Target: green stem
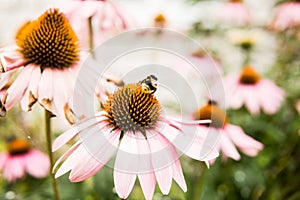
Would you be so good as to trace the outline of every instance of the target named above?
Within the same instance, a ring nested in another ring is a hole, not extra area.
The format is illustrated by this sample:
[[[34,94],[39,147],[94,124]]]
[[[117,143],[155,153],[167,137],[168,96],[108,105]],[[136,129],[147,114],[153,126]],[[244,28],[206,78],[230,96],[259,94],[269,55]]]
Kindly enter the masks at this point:
[[[91,54],[93,58],[95,58],[94,47],[94,38],[93,31],[92,20],[92,16],[88,18],[88,22],[89,36],[89,51]]]
[[[194,190],[192,198],[192,200],[198,200],[200,199],[203,187],[204,180],[206,168],[207,168],[204,162],[201,162],[200,165],[200,169],[199,171],[197,170],[199,174],[199,176],[197,176],[195,181],[194,182]]]
[[[244,56],[243,65],[243,66],[248,65],[250,64],[251,58],[251,50],[249,49],[243,49]]]
[[[52,172],[52,171],[54,164],[52,150],[52,145],[51,128],[51,113],[45,109],[45,132],[46,136],[47,144],[48,155],[50,160],[50,174],[52,186],[54,198],[54,200],[58,200],[60,199],[59,196],[57,183],[53,173]]]

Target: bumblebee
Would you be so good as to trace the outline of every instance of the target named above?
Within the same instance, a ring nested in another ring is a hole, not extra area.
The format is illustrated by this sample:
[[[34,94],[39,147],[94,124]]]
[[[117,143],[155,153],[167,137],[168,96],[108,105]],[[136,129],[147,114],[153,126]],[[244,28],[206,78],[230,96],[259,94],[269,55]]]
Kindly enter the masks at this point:
[[[147,76],[147,78],[143,80],[138,82],[138,84],[140,84],[141,85],[143,90],[145,93],[149,93],[153,94],[157,89],[157,84],[155,82],[157,81],[157,77],[153,76],[155,75],[149,75],[151,76]]]

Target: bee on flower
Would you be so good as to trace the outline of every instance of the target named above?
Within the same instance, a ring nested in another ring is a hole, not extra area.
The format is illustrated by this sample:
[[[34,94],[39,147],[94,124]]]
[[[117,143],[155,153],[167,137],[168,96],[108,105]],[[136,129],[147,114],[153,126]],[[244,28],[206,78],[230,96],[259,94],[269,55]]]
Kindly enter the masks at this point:
[[[170,190],[173,178],[184,192],[187,188],[180,163],[177,148],[184,154],[195,159],[202,161],[207,161],[213,159],[219,154],[213,149],[218,134],[213,135],[216,139],[207,143],[207,134],[198,130],[198,124],[203,123],[209,123],[211,120],[183,122],[170,116],[163,116],[163,109],[155,94],[157,87],[155,76],[151,75],[137,83],[126,84],[122,86],[109,96],[103,106],[103,110],[99,112],[93,117],[87,119],[60,135],[53,143],[53,151],[57,150],[77,136],[79,136],[79,140],[57,160],[54,169],[57,178],[71,170],[69,178],[73,182],[77,182],[82,181],[92,176],[105,166],[112,158],[116,154],[114,165],[114,182],[116,191],[120,198],[126,199],[129,195],[134,185],[136,179],[138,178],[143,192],[146,199],[152,199],[155,187],[157,182],[163,194],[168,194]]]

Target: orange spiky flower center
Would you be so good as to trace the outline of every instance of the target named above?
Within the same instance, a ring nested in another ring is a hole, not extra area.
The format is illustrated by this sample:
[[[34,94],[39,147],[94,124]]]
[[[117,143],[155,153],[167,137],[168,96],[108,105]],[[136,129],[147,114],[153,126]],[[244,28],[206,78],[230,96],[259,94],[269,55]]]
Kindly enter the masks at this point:
[[[162,111],[160,104],[154,95],[149,88],[145,87],[144,83],[140,82],[136,84],[128,84],[119,88],[115,93],[110,96],[104,105],[104,109],[107,113],[107,116],[109,125],[113,126],[119,129],[124,133],[128,131],[136,132],[137,131],[144,133],[148,129],[154,128],[159,120],[159,117]]]
[[[8,151],[10,155],[19,155],[27,153],[30,149],[31,147],[28,141],[20,139],[15,139],[8,143]]]
[[[18,32],[16,36],[16,42],[19,48],[19,51],[27,63],[31,63],[40,66],[42,72],[46,68],[62,69],[69,68],[79,60],[79,48],[78,39],[76,35],[64,14],[58,11],[58,9],[49,9],[41,15],[38,19],[34,20],[28,24],[25,24]]]
[[[245,84],[256,84],[260,79],[260,75],[254,70],[255,69],[249,66],[245,66],[247,67],[244,67],[240,76],[240,83]]]
[[[211,120],[211,123],[205,124],[203,125],[211,126],[215,128],[222,128],[225,124],[229,122],[228,118],[223,110],[213,101],[209,101],[208,104],[202,107],[197,111],[194,114],[194,119],[199,120],[207,120],[207,119]]]
[[[156,15],[154,19],[154,25],[155,27],[164,28],[166,25],[167,20],[166,19],[164,15],[160,13],[161,14]]]

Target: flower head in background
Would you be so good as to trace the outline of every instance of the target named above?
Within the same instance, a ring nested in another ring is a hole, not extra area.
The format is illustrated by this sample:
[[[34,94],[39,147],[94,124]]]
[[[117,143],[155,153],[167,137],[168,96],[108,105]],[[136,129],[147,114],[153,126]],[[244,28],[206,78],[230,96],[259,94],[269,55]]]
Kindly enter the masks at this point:
[[[235,160],[240,160],[240,155],[236,148],[237,147],[244,153],[249,156],[256,156],[263,148],[263,144],[262,144],[249,136],[245,134],[241,127],[234,125],[229,123],[229,120],[224,111],[219,107],[215,101],[209,101],[208,104],[202,107],[194,113],[194,119],[199,120],[204,120],[211,119],[211,124],[205,124],[199,125],[203,132],[209,132],[211,133],[216,132],[220,132],[221,137],[216,148],[218,151],[221,150],[223,154],[222,156],[225,161],[229,157]],[[213,162],[214,160],[209,161]]]
[[[9,81],[13,81],[3,96],[2,102],[8,110],[12,107],[20,100],[23,110],[29,111],[34,104],[38,101],[43,107],[55,115],[64,116],[72,123],[73,121],[70,117],[71,110],[69,104],[70,99],[79,67],[78,63],[80,58],[78,39],[64,14],[56,9],[47,9],[41,16],[22,27],[15,39],[17,46],[12,49],[4,49],[0,51],[0,56],[2,67],[1,77],[6,77],[0,80],[1,91]],[[11,80],[13,74],[20,72],[15,80]]]
[[[0,153],[0,170],[5,178],[10,182],[15,181],[24,177],[26,172],[32,176],[36,178],[43,178],[47,176],[49,172],[50,164],[48,157],[45,154],[38,150],[31,148],[30,144],[25,140],[18,139],[14,139],[8,143],[8,151]]]
[[[145,0],[147,1],[127,2],[124,3],[124,7],[135,11],[130,14],[136,19],[138,28],[146,28],[153,27],[162,28],[166,28],[178,31],[185,31],[190,30],[193,24],[197,19],[198,10],[194,9],[191,13],[193,6],[182,1],[178,0],[173,1],[163,0]]]
[[[240,26],[244,26],[250,24],[252,20],[252,17],[250,12],[246,5],[244,4],[242,0],[230,0],[227,2],[220,3],[220,5],[215,9],[213,14],[219,21],[225,25]]]
[[[100,44],[105,40],[121,32],[130,28],[134,27],[134,21],[126,11],[114,2],[110,1],[95,1],[75,1],[65,2],[59,6],[64,14],[65,14],[77,35],[78,35],[81,47],[85,48],[91,45],[95,47]],[[94,44],[89,44],[92,42]]]
[[[130,193],[134,185],[137,176],[146,199],[152,199],[156,183],[157,182],[163,194],[167,194],[170,190],[173,178],[183,190],[187,190],[177,152],[175,146],[179,148],[184,154],[199,160],[207,160],[214,159],[219,153],[211,151],[213,144],[204,144],[206,135],[196,129],[200,121],[194,121],[189,124],[187,124],[162,116],[162,108],[159,102],[154,95],[156,88],[155,77],[152,75],[137,83],[131,84],[127,84],[121,87],[110,96],[104,105],[104,109],[93,117],[86,120],[62,134],[53,142],[53,151],[55,151],[68,142],[72,140],[79,135],[81,139],[61,156],[54,167],[54,171],[62,161],[63,163],[56,173],[56,178],[70,171],[70,181],[75,182],[84,180],[90,177],[96,173],[107,164],[112,157],[116,154],[116,158],[114,164],[114,182],[116,191],[120,198],[126,199]],[[182,132],[187,129],[191,129],[195,132]],[[207,153],[200,154],[206,147]]]
[[[190,53],[192,54],[188,56],[189,63],[185,60],[181,59],[178,61],[177,59],[176,62],[172,66],[173,69],[177,70],[181,74],[190,78],[190,77],[194,77],[196,73],[200,73],[203,78],[204,76],[207,80],[211,80],[215,78],[218,78],[220,74],[222,74],[223,69],[217,59],[211,57],[207,55],[207,53],[201,49],[200,49]]]
[[[286,2],[288,3],[283,3],[278,6],[275,11],[273,21],[272,19],[271,27],[277,30],[282,30],[280,31],[290,28],[295,28],[300,27],[300,11],[299,13],[300,7],[300,2]]]
[[[261,108],[266,114],[273,114],[277,112],[280,108],[281,104],[284,100],[285,94],[284,90],[275,85],[271,80],[266,79],[262,78],[254,68],[249,66],[245,66],[242,71],[240,75],[233,74],[226,76],[223,80],[227,104],[231,108],[238,109],[245,105],[248,110],[253,114],[259,114]]]
[[[261,36],[260,36],[259,32],[253,29],[252,30],[238,29],[231,29],[227,31],[226,36],[231,43],[239,47],[244,50],[250,51],[259,41]]]

